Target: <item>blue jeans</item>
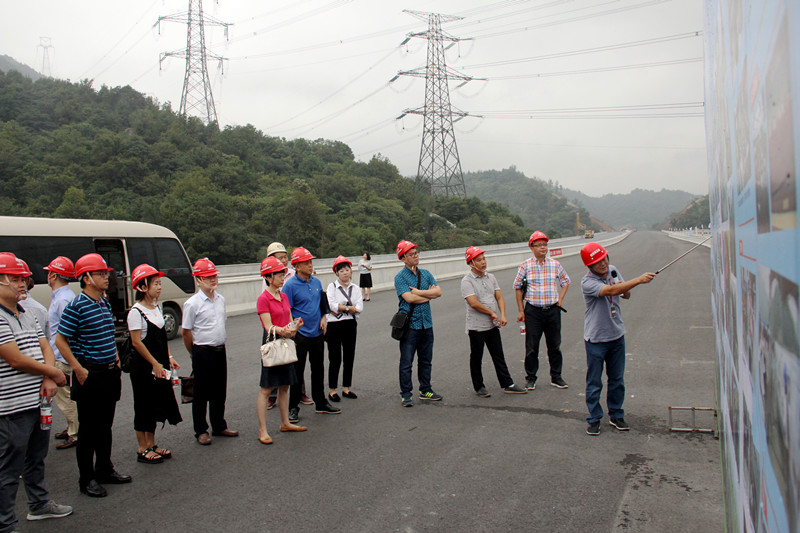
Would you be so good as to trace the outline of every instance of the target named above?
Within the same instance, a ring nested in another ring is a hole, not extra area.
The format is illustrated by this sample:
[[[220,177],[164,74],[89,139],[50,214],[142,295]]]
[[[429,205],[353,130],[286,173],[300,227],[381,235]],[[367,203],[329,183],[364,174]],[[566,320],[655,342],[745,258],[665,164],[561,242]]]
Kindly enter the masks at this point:
[[[623,336],[613,341],[596,343],[585,341],[585,348],[587,357],[586,402],[589,414],[586,420],[590,423],[599,422],[603,416],[603,410],[600,404],[600,398],[603,386],[602,380],[603,366],[605,365],[608,385],[607,396],[607,405],[610,417],[613,419],[625,417],[622,407],[625,395],[624,375],[625,365],[625,340]]]
[[[402,397],[410,397],[413,389],[412,370],[415,352],[418,357],[417,365],[418,371],[419,388],[420,392],[431,391],[431,377],[434,335],[432,328],[418,330],[410,329],[405,339],[400,342],[399,382]]]

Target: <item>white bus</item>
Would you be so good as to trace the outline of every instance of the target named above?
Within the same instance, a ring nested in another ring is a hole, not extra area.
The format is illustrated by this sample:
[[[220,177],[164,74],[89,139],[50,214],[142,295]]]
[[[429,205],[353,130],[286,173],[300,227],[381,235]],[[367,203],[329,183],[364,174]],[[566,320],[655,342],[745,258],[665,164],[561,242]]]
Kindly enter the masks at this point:
[[[147,263],[166,274],[162,279],[162,291],[160,299],[164,313],[168,338],[175,338],[180,330],[182,304],[196,291],[190,263],[182,245],[174,233],[165,227],[147,223],[126,221],[33,218],[0,216],[0,251],[9,252],[26,261],[32,271],[35,286],[31,292],[33,298],[47,307],[50,301],[50,290],[47,285],[45,268],[56,256],[66,256],[74,262],[87,253],[98,252],[113,269],[107,294],[113,310],[118,333],[127,332],[126,321],[127,312],[135,302],[129,274],[138,264]],[[76,281],[70,285],[76,294],[81,291]]]

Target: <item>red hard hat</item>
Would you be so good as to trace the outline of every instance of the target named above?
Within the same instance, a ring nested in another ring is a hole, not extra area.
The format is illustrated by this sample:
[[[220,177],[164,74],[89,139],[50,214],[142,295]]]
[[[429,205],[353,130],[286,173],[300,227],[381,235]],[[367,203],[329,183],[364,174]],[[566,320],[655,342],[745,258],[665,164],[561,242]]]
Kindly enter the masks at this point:
[[[139,282],[151,276],[163,277],[166,274],[157,270],[149,264],[141,264],[134,269],[131,275],[132,285],[135,289],[138,286]]]
[[[476,246],[471,246],[466,250],[465,255],[466,263],[469,264],[472,260],[481,255],[485,253],[483,250]]]
[[[275,256],[270,256],[261,261],[260,271],[261,277],[267,274],[279,272],[287,270],[286,266],[279,260]]]
[[[535,242],[535,241],[544,239],[545,241],[549,241],[549,239],[543,232],[539,231],[534,231],[531,235],[529,239],[529,246]]]
[[[398,259],[402,259],[405,254],[412,249],[417,247],[417,245],[407,240],[403,240],[398,243],[396,248]]]
[[[79,258],[75,264],[75,275],[78,279],[84,274],[88,272],[107,271],[112,271],[113,269],[109,267],[101,255],[94,253],[90,253]]]
[[[32,273],[28,268],[26,263],[16,257],[13,253],[7,252],[2,252],[0,255],[0,274],[14,275],[27,277],[32,275]]]
[[[216,268],[213,262],[207,258],[201,258],[196,261],[193,267],[192,272],[193,277],[209,277],[219,275],[219,272]]]
[[[337,270],[337,266],[341,264],[346,264],[350,266],[352,269],[352,262],[344,256],[340,255],[334,261],[332,269],[335,274]]]
[[[69,259],[63,256],[58,256],[50,262],[50,264],[43,269],[65,277],[71,278],[75,277],[75,267],[73,262]]]
[[[290,263],[293,265],[297,263],[311,260],[315,258],[306,248],[302,247],[298,247],[293,250],[290,259]]]
[[[580,252],[582,260],[587,267],[599,262],[609,254],[599,243],[594,242],[590,242],[583,247]]]

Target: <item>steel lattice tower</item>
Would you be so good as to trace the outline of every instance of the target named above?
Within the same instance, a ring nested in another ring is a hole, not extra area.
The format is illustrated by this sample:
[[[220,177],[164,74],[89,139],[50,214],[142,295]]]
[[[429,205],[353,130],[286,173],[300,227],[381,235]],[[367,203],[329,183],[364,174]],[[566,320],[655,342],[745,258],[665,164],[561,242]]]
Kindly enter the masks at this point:
[[[466,197],[463,175],[453,128],[453,115],[457,116],[456,121],[470,115],[451,106],[448,81],[452,79],[461,80],[464,84],[474,78],[459,73],[447,67],[444,54],[444,41],[456,42],[462,40],[442,32],[441,23],[463,19],[462,17],[415,11],[405,10],[403,11],[428,22],[428,31],[408,34],[404,43],[413,37],[421,37],[428,40],[426,66],[411,70],[398,72],[398,76],[405,75],[425,78],[425,105],[421,108],[405,110],[398,119],[408,114],[418,114],[423,116],[423,132],[417,176],[417,184],[429,186],[432,196],[448,196]]]
[[[160,17],[156,23],[160,26],[160,22],[165,21],[187,23],[187,43],[185,49],[161,53],[159,58],[160,64],[168,57],[178,57],[185,58],[186,66],[180,104],[179,114],[185,116],[190,114],[198,116],[206,123],[217,122],[217,117],[207,65],[207,59],[215,59],[222,63],[225,58],[208,53],[205,44],[205,25],[223,26],[227,38],[227,29],[231,24],[220,21],[203,13],[202,0],[189,0],[188,11],[171,15]]]
[[[49,37],[40,37],[40,44],[36,47],[42,49],[42,60],[40,73],[46,77],[53,77],[52,68],[49,51],[54,49],[51,38]]]

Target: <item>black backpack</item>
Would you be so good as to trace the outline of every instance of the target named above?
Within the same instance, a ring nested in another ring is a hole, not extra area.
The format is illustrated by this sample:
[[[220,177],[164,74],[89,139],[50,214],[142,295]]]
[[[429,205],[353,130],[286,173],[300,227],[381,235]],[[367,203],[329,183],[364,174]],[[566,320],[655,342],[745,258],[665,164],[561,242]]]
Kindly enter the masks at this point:
[[[132,372],[136,368],[137,364],[136,361],[141,357],[133,346],[129,331],[119,348],[120,367],[123,372],[128,373]],[[141,314],[146,323],[147,319],[140,309],[133,307]]]

